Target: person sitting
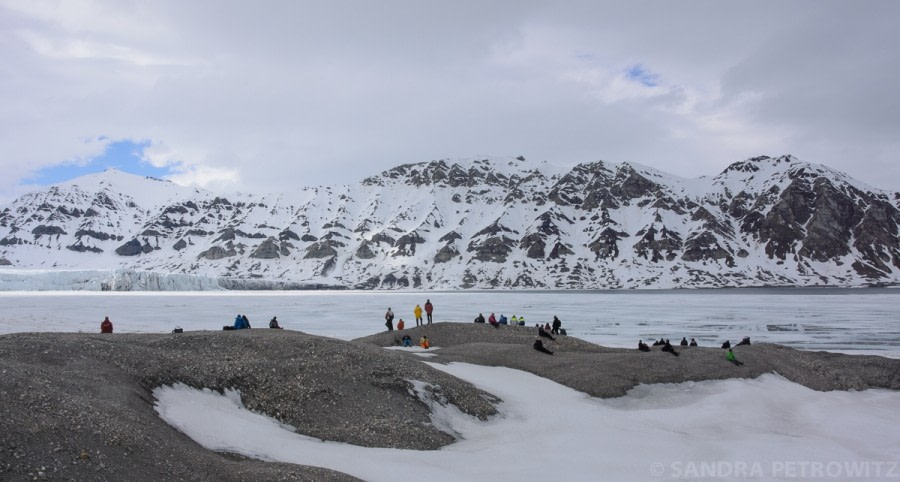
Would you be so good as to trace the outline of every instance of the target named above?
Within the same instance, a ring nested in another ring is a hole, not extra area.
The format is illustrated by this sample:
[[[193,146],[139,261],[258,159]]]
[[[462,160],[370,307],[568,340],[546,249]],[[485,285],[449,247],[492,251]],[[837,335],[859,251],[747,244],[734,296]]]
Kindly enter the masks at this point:
[[[245,324],[245,319],[241,314],[237,315],[234,322],[233,329],[236,330],[247,328]]]
[[[721,348],[724,349],[730,349],[731,347],[730,340],[726,340],[722,345]]]
[[[543,327],[545,331],[547,331],[549,334],[552,330],[552,329],[549,323],[545,323],[544,327]]]
[[[683,337],[683,338],[680,343],[680,346],[688,346],[689,343],[688,342],[686,338],[687,337]]]
[[[250,323],[246,315],[242,315],[242,317],[244,328],[250,329],[251,328]]]
[[[419,344],[422,348],[427,349],[430,347],[430,342],[427,336],[424,336],[420,339]]]
[[[552,326],[551,333],[556,335],[560,335],[561,320],[556,316],[554,316]]]
[[[662,338],[658,340],[656,340],[654,341],[653,346],[661,346],[665,344],[664,340]]]
[[[510,320],[510,324],[513,326],[517,326],[518,324],[518,319],[516,315],[513,315]]]
[[[734,346],[744,346],[744,345],[748,346],[752,343],[750,343],[750,338],[749,336],[745,336],[739,343]]]
[[[485,319],[483,315],[484,314],[479,313],[479,315],[475,318],[474,322],[477,323],[485,323]]]
[[[113,325],[111,321],[109,319],[107,315],[101,323],[101,333],[113,333]]]
[[[405,325],[404,321],[400,318],[397,325],[397,330],[403,330]]]
[[[553,352],[546,348],[543,344],[540,338],[536,338],[536,339],[533,345],[533,348],[538,351],[551,355],[553,355]]]
[[[690,342],[689,346],[695,347],[699,345],[698,344],[697,342],[693,337]]]
[[[537,324],[538,332],[539,337],[543,337],[548,338],[551,340],[555,340],[555,338],[546,331],[545,332],[544,328]]]
[[[519,317],[518,326],[526,326],[525,317],[523,316]]]
[[[508,319],[504,316],[506,315],[501,314],[499,319],[498,323],[502,325],[507,325],[508,323]]]
[[[732,350],[732,349],[729,348],[727,353],[726,355],[726,359],[730,362],[738,366],[742,366],[744,364],[743,363],[737,360]]]
[[[662,349],[662,351],[671,353],[673,355],[677,357],[679,354],[674,348],[669,341],[667,339]]]
[[[489,315],[488,322],[492,327],[499,328],[499,324],[493,312]]]
[[[402,338],[402,346],[407,347],[411,347],[412,345],[411,341],[411,337],[407,334],[405,334]]]
[[[273,317],[270,321],[269,326],[270,329],[282,329],[278,322],[277,317]]]
[[[646,344],[641,340],[639,340],[638,347],[639,350],[642,351],[647,352],[651,351],[649,346]]]

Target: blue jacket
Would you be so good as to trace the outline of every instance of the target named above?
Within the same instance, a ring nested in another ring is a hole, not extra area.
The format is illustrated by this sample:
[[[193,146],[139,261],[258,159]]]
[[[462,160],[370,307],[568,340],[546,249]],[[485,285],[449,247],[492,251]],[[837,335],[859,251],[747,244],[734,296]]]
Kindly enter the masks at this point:
[[[235,319],[234,325],[234,329],[242,329],[246,328],[246,325],[243,320],[241,316],[237,316]]]

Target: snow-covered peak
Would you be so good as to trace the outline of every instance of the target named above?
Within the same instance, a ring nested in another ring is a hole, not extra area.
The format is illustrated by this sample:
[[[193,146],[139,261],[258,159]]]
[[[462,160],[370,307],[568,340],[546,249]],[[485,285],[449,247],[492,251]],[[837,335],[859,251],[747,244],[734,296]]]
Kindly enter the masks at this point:
[[[59,183],[53,186],[61,190],[76,189],[89,194],[95,194],[101,192],[109,192],[126,194],[139,206],[144,209],[151,209],[199,195],[204,191],[195,188],[180,186],[170,181],[148,176],[135,175],[110,167],[102,172],[84,175],[77,178]]]
[[[482,183],[507,187],[510,181],[528,180],[536,176],[549,178],[564,173],[567,169],[545,162],[531,161],[522,156],[514,157],[483,157],[444,159],[401,165],[365,179],[362,184],[373,185],[381,185],[398,183],[414,185],[448,185],[453,187],[470,186]]]

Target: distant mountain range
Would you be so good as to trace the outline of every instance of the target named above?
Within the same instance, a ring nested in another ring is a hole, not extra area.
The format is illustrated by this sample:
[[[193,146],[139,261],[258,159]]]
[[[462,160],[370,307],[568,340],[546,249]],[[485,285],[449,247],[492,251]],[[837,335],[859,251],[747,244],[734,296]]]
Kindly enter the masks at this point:
[[[207,279],[207,285],[229,288],[484,289],[578,289],[779,286],[856,286],[896,284],[900,281],[900,193],[875,189],[827,167],[784,156],[754,158],[733,164],[714,177],[686,179],[632,163],[587,162],[568,169],[518,158],[446,160],[401,165],[352,185],[300,188],[292,192],[261,195],[215,193],[113,170],[72,180],[23,196],[0,210],[0,264],[52,274],[66,269],[119,273],[103,281],[103,289],[147,289],[147,275]]]

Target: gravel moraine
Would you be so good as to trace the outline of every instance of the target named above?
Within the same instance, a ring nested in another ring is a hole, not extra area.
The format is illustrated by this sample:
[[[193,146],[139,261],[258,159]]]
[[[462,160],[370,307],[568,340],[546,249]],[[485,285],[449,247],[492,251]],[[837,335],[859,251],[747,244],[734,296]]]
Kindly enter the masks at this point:
[[[247,407],[291,425],[304,435],[365,446],[432,450],[453,442],[453,437],[430,426],[428,405],[412,393],[410,380],[421,380],[433,386],[433,399],[445,399],[469,414],[485,420],[495,414],[497,398],[421,362],[465,362],[522,369],[598,397],[619,397],[638,383],[667,383],[740,377],[749,379],[772,371],[815,390],[845,390],[878,387],[900,389],[900,361],[873,356],[853,356],[819,352],[805,352],[768,344],[737,347],[734,351],[746,365],[738,368],[725,360],[724,351],[716,347],[678,348],[679,358],[655,348],[650,353],[601,347],[573,337],[560,337],[546,345],[556,352],[552,357],[533,350],[534,328],[452,323],[438,323],[406,330],[415,340],[427,333],[434,347],[427,359],[407,352],[382,349],[399,343],[399,332],[383,332],[349,342],[284,330],[203,331],[178,334],[137,334],[25,333],[0,336],[0,357],[3,361],[0,388],[0,480],[358,480],[348,475],[321,468],[266,462],[208,451],[161,420],[153,409],[152,389],[177,382],[210,389],[238,388]]]

